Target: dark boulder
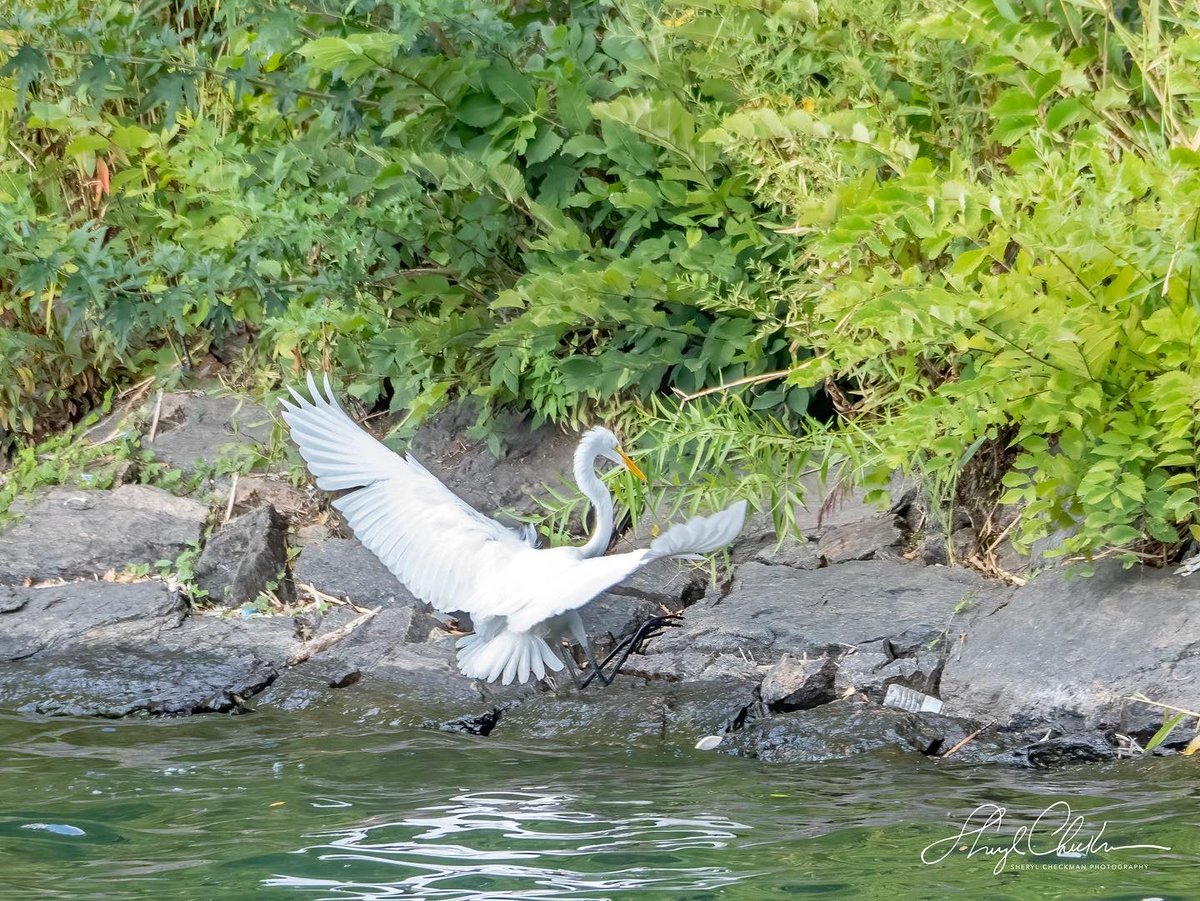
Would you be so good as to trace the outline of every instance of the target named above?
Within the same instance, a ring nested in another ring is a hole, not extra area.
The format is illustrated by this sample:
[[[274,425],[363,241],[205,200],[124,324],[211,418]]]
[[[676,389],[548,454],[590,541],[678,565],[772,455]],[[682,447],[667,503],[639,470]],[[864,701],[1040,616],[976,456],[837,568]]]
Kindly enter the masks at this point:
[[[728,753],[778,763],[815,762],[853,757],[860,754],[888,750],[915,752],[931,757],[939,757],[960,746],[948,759],[960,764],[987,762],[1024,763],[1024,757],[992,733],[982,734],[960,745],[974,730],[972,724],[942,715],[898,711],[853,699],[844,699],[812,709],[781,715],[748,719],[743,728],[725,740],[721,748]]]
[[[795,657],[786,653],[777,664],[769,670],[762,682],[759,690],[762,703],[772,712],[786,712],[808,709],[831,702],[837,698],[835,679],[839,668],[837,660],[829,655],[813,659]]]
[[[272,506],[266,506],[237,517],[226,524],[208,540],[195,566],[194,582],[211,600],[229,607],[236,607],[253,601],[266,590],[274,590],[284,600],[290,599],[290,584],[284,580],[287,558],[287,522]]]
[[[754,702],[753,686],[717,682],[677,684],[658,682],[643,685],[636,680],[621,679],[609,688],[536,694],[506,709],[496,734],[507,739],[559,740],[577,747],[665,744],[681,749],[692,749],[698,740],[707,735],[722,734],[744,715],[743,711]]]
[[[1108,761],[1117,758],[1117,750],[1104,734],[1096,732],[1084,732],[1055,737],[1029,745],[1025,750],[1029,763],[1037,767],[1054,767],[1073,764]]]
[[[291,620],[264,617],[245,622],[209,616],[187,617],[179,595],[160,581],[132,583],[81,582],[33,589],[18,589],[25,603],[0,618],[0,708],[59,715],[123,716],[135,713],[174,715],[235,709],[271,682],[281,669],[294,642]]]

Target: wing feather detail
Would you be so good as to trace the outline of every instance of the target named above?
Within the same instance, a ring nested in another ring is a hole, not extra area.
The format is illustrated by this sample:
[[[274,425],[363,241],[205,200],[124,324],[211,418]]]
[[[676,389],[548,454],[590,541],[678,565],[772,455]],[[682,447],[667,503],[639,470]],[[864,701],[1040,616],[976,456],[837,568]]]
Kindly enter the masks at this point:
[[[360,427],[338,406],[326,377],[323,393],[309,374],[308,385],[311,401],[293,389],[294,402],[284,401],[283,416],[319,488],[332,491],[349,491],[333,502],[354,533],[414,595],[442,611],[471,610],[471,600],[486,598],[485,576],[505,571],[515,553],[531,551],[528,544],[510,529],[474,510],[412,458],[394,453]]]

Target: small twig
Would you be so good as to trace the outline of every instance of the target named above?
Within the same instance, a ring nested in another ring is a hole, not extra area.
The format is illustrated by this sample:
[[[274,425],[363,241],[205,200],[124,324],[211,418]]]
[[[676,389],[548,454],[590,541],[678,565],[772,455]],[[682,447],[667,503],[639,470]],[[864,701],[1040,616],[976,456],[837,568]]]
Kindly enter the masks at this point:
[[[86,430],[83,434],[86,439],[102,427],[115,422],[111,432],[104,438],[92,443],[92,447],[98,447],[113,440],[123,432],[124,420],[129,411],[141,398],[145,391],[153,383],[153,378],[149,378],[122,393],[121,397],[131,396],[116,407],[112,415]]]
[[[233,474],[229,496],[222,523],[222,525],[226,524],[230,520],[235,505],[236,495],[239,477],[239,474],[236,470]]]
[[[155,439],[160,419],[163,396],[164,393],[161,387],[157,393],[154,411],[148,434],[148,442],[152,443]]]
[[[297,583],[297,587],[304,592],[312,596],[314,600],[340,606],[348,606],[357,613],[368,613],[369,609],[356,604],[344,598],[333,596],[319,590],[313,585],[309,583]]]
[[[992,721],[970,734],[950,748],[948,751],[941,755],[939,759],[945,759],[954,754],[984,731],[994,725],[994,721]]]
[[[342,627],[304,643],[287,661],[286,666],[294,666],[304,662],[314,655],[343,640],[359,627],[371,619],[383,608],[379,607],[371,610]]]
[[[742,378],[690,394],[684,393],[676,390],[676,394],[680,397],[680,403],[685,404],[693,400],[715,393],[746,385],[782,378],[791,374],[791,369],[785,369]]]
[[[32,169],[36,170],[37,167],[33,160],[16,144],[10,139],[8,142],[9,146],[19,154]]]

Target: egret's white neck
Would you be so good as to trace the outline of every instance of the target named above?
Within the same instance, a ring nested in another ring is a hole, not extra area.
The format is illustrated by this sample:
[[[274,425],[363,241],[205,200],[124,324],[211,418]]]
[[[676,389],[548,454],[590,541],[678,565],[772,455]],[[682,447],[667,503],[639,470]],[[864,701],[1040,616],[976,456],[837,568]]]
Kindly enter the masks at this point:
[[[574,459],[574,474],[578,485],[591,504],[595,514],[595,524],[594,529],[588,541],[579,551],[584,558],[603,556],[611,540],[614,517],[613,502],[609,491],[596,473],[595,464],[600,451],[595,442],[586,439],[578,446]]]

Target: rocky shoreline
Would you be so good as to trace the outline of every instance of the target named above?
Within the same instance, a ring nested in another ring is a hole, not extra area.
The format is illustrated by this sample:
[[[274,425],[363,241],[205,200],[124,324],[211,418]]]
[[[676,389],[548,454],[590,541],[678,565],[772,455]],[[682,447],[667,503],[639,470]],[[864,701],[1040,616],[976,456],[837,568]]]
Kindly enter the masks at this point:
[[[851,497],[802,523],[806,541],[776,542],[763,522],[749,527],[717,585],[694,567],[665,562],[603,596],[583,612],[599,653],[652,615],[680,613],[679,625],[645,644],[612,687],[490,686],[460,676],[453,664],[454,638],[464,624],[428,611],[334,521],[314,521],[319,499],[269,474],[210,479],[201,498],[181,497],[151,485],[123,484],[106,491],[58,487],[36,491],[0,535],[0,709],[41,716],[166,716],[328,707],[358,721],[366,717],[516,740],[557,739],[585,746],[667,745],[690,753],[704,736],[720,736],[716,750],[772,762],[816,761],[896,748],[959,764],[987,762],[1049,766],[1135,754],[1163,722],[1160,708],[1130,700],[1134,694],[1191,709],[1200,668],[1200,582],[1153,570],[1098,565],[1094,577],[1073,579],[1051,568],[1018,588],[935,562],[900,512],[881,513]],[[568,473],[573,441],[551,430],[512,425],[509,455],[501,462],[465,438],[465,418],[453,411],[438,418],[414,439],[414,454],[485,513],[525,505],[546,472]],[[181,470],[270,441],[268,412],[231,398],[180,393],[166,398],[162,428],[142,445]],[[154,573],[183,558],[214,603],[196,611],[172,579]],[[892,685],[941,699],[942,712],[912,712],[883,704]],[[300,611],[270,616],[253,603],[263,593]],[[1161,749],[1170,753],[1191,736],[1180,735]]]

